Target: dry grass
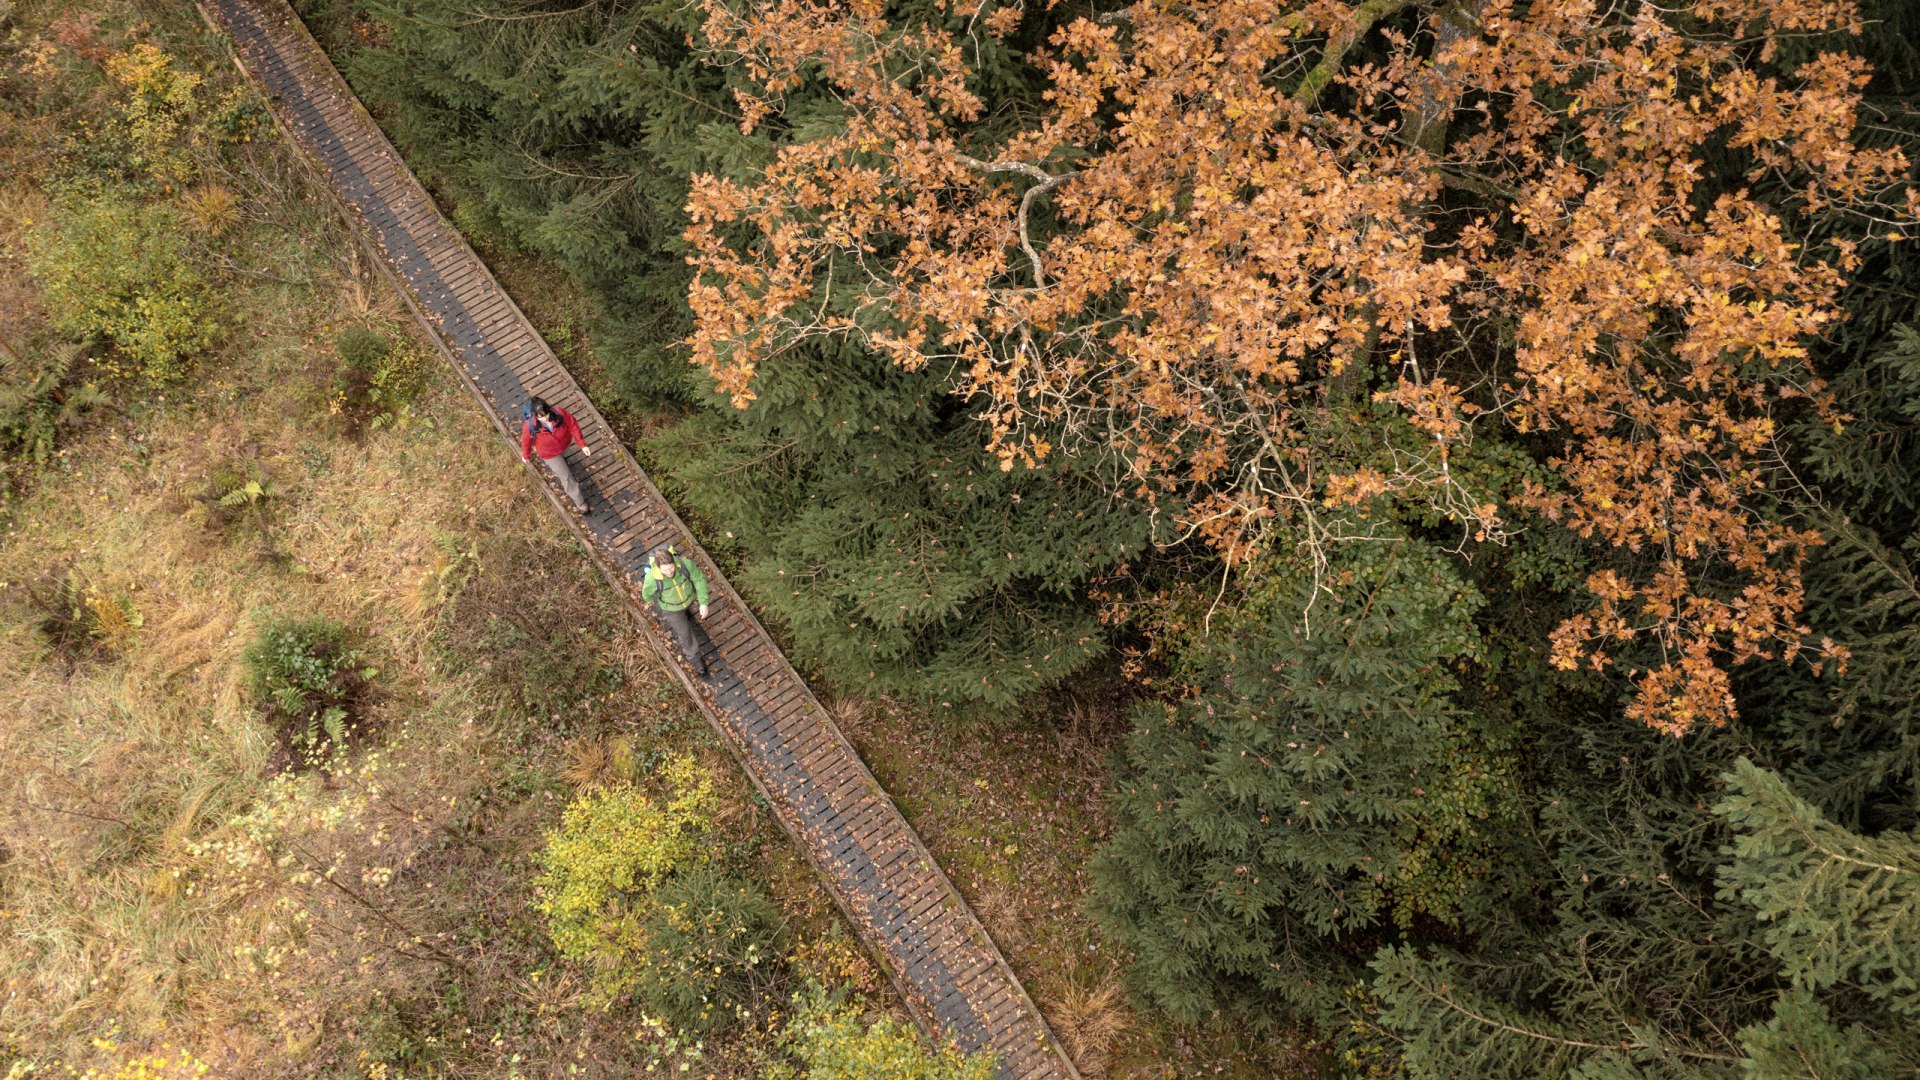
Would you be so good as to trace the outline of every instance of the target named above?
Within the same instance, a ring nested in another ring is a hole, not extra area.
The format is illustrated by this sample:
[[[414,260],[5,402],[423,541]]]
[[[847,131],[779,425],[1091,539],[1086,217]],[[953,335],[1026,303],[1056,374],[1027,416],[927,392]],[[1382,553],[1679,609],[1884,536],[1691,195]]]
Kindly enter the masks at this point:
[[[854,692],[830,693],[824,705],[842,727],[857,727],[863,725],[874,713],[877,704],[872,697]]]
[[[1106,1077],[1112,1061],[1112,1049],[1129,1022],[1129,1012],[1117,972],[1110,972],[1084,981],[1077,979],[1068,984],[1047,1014],[1050,1025],[1085,1076],[1092,1078]]]
[[[636,756],[633,739],[625,734],[583,737],[572,745],[562,777],[577,790],[633,782],[643,771]]]
[[[971,901],[972,910],[1004,954],[1015,954],[1030,943],[1032,934],[1029,914],[1021,898],[1014,890],[997,884],[984,886]]]
[[[81,433],[0,522],[0,678],[12,707],[0,713],[0,1073],[16,1051],[85,1068],[165,1043],[188,1049],[224,1077],[416,1075],[629,1077],[639,1068],[632,1017],[581,1011],[579,979],[553,962],[531,900],[532,858],[574,786],[636,778],[666,748],[694,748],[720,780],[722,847],[770,877],[802,946],[838,921],[815,880],[528,484],[526,475],[448,371],[437,369],[408,421],[349,443],[326,421],[321,391],[335,332],[347,323],[412,334],[384,279],[347,239],[310,170],[271,143],[189,199],[221,264],[233,329],[182,384],[157,392],[123,389],[121,410]],[[275,739],[247,698],[240,656],[258,625],[275,614],[328,616],[350,626],[380,671],[370,739],[332,769],[278,777]],[[68,563],[141,616],[112,649],[78,667],[56,661],[24,602],[22,583]],[[0,337],[35,317],[36,295],[13,253],[23,216],[47,205],[20,170],[0,170]],[[273,480],[270,511],[247,529],[210,530],[192,496],[220,466],[243,466]],[[843,942],[810,950],[823,975],[886,995],[874,969]],[[0,107],[0,161],[28,145]],[[761,1052],[746,1043],[720,1057],[752,1063]],[[87,0],[131,24],[122,0]],[[529,619],[531,587],[552,600]]]
[[[360,1036],[369,1000],[437,1000],[456,986],[488,1017],[499,1000],[532,996],[543,1009],[563,1005],[565,981],[530,984],[538,940],[517,930],[478,950],[494,920],[526,922],[526,856],[557,812],[559,797],[543,777],[559,763],[557,745],[502,706],[501,688],[483,671],[448,672],[438,634],[445,603],[467,578],[522,573],[447,538],[503,537],[577,581],[593,580],[527,488],[524,474],[448,372],[439,371],[408,425],[348,446],[315,421],[313,383],[335,328],[349,321],[395,324],[398,304],[314,196],[309,170],[264,145],[248,168],[189,197],[191,210],[241,273],[225,283],[234,329],[185,384],[154,393],[126,387],[121,415],[84,433],[0,523],[0,678],[8,688],[0,731],[0,1047],[19,1046],[41,1061],[104,1062],[94,1040],[190,1046],[222,1076],[316,1076],[385,1050]],[[380,667],[382,743],[336,774],[273,782],[274,740],[244,695],[239,656],[260,619],[277,612],[328,615],[356,629]],[[55,661],[24,598],[24,583],[69,562],[106,595],[126,598],[143,620],[98,659],[75,668]],[[274,477],[279,491],[259,543],[208,531],[190,508],[210,469],[232,456]],[[30,330],[35,294],[17,259],[22,219],[46,210],[28,171],[9,169],[0,181],[0,299],[0,337]],[[242,820],[278,805],[289,815],[274,839],[289,862],[235,869],[220,856],[244,849]],[[486,1076],[494,1054],[487,1031],[452,1053]],[[554,1050],[537,1029],[515,1047],[531,1062]],[[337,869],[340,888],[301,873],[302,866]],[[19,123],[8,119],[0,144],[19,151]],[[607,597],[588,587],[589,602],[613,610]]]
[[[431,623],[412,600],[433,529],[498,513],[524,495],[512,465],[484,445],[490,433],[475,421],[456,419],[430,432],[396,433],[360,458],[337,461],[306,481],[275,534],[298,570],[291,574],[244,557],[175,511],[177,486],[198,471],[208,419],[244,438],[291,475],[303,439],[292,404],[218,380],[176,410],[157,409],[137,437],[145,459],[127,457],[128,431],[102,431],[76,448],[72,473],[44,483],[18,511],[0,549],[0,580],[19,583],[53,560],[72,559],[103,589],[129,597],[145,619],[112,659],[67,675],[12,603],[0,639],[0,670],[16,706],[0,715],[6,795],[0,833],[17,856],[6,865],[9,928],[32,928],[9,944],[0,1027],[58,1045],[114,1020],[134,1038],[220,1018],[207,998],[195,996],[197,1016],[182,1016],[188,985],[229,981],[246,966],[224,943],[254,936],[266,912],[210,908],[179,895],[185,841],[242,810],[256,795],[274,743],[241,697],[238,655],[257,616],[271,610],[326,613],[359,628],[375,646],[398,703],[432,682]],[[255,325],[255,356],[293,358],[301,353],[295,326]],[[257,374],[267,386],[292,373],[271,363]]]

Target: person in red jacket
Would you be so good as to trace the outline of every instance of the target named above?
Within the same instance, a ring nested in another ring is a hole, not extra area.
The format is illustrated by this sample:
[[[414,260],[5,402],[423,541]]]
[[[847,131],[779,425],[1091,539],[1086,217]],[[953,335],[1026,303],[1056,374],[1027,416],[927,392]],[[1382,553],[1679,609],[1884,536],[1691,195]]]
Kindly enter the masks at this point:
[[[585,498],[564,457],[565,451],[578,441],[583,455],[591,456],[591,449],[585,442],[578,423],[571,414],[536,397],[531,400],[521,435],[521,453],[523,462],[529,461],[531,453],[536,453],[559,482],[566,495],[582,514],[588,510]]]

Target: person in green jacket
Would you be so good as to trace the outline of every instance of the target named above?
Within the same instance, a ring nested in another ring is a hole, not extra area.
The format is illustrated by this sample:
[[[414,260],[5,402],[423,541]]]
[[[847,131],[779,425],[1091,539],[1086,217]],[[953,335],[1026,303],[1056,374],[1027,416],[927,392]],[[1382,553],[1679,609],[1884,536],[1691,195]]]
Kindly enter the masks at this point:
[[[693,617],[689,609],[697,604],[699,618],[704,619],[708,614],[709,586],[704,574],[691,560],[679,555],[669,546],[661,546],[653,551],[642,581],[641,594],[643,602],[653,603],[677,639],[684,653],[692,663],[700,677],[707,678],[708,670],[694,634]]]

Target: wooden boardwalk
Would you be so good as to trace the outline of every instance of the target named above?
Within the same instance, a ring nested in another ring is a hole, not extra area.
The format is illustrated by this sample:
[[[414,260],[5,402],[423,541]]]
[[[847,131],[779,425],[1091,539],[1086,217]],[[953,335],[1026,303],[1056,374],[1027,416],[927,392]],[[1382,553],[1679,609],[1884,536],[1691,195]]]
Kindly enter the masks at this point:
[[[942,870],[786,659],[515,304],[437,208],[284,0],[200,0],[204,16],[232,39],[239,65],[265,92],[285,133],[319,163],[380,263],[517,454],[519,418],[529,396],[541,396],[577,416],[595,456],[569,456],[592,506],[584,519],[568,507],[543,468],[535,471],[554,506],[623,590],[645,631],[823,879],[838,905],[892,977],[922,1025],[972,1050],[993,1049],[1008,1080],[1079,1077],[1007,964]],[[669,541],[700,564],[713,586],[712,613],[703,625],[702,646],[712,673],[705,681],[692,676],[666,628],[638,602],[638,586],[646,552]]]

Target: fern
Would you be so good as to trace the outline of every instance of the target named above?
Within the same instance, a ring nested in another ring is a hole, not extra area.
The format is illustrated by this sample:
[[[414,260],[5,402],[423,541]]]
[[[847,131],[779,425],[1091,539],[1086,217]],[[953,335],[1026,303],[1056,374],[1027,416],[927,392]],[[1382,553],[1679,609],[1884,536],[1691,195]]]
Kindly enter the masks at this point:
[[[250,687],[296,756],[311,760],[329,748],[345,746],[354,720],[364,715],[361,702],[378,670],[365,664],[362,651],[348,647],[346,629],[339,624],[323,618],[280,622],[264,628],[243,654]]]
[[[106,395],[95,383],[75,381],[75,370],[86,353],[85,345],[66,343],[36,353],[29,351],[24,361],[0,346],[0,358],[7,361],[8,372],[0,376],[0,455],[42,466],[53,457],[61,436],[79,425],[91,411],[106,403]]]
[[[260,479],[247,479],[245,483],[228,491],[216,501],[221,508],[231,509],[254,503],[266,497],[268,493],[267,487]]]

